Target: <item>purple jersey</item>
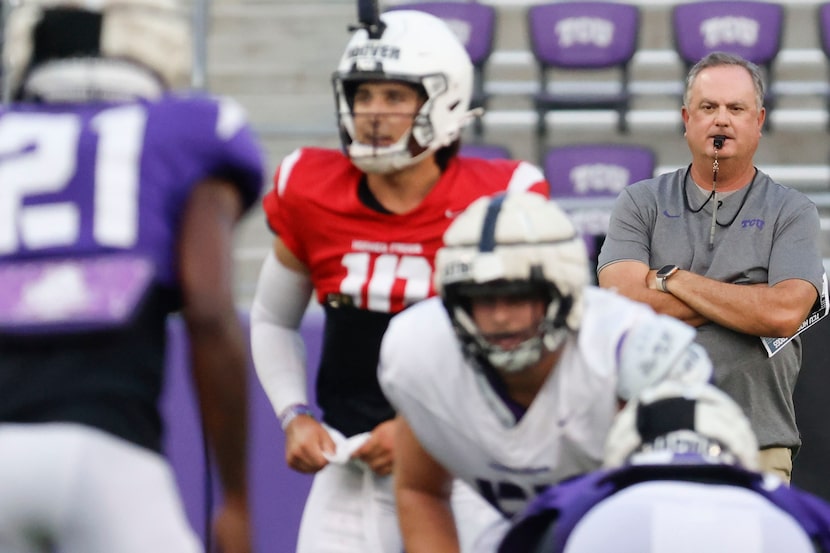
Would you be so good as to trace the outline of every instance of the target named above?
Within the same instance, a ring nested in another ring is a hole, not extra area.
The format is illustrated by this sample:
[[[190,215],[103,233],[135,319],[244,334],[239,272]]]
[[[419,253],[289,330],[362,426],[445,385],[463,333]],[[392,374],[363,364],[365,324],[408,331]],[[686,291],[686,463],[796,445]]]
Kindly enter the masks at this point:
[[[498,553],[515,553],[542,551],[546,553],[561,553],[575,527],[591,509],[621,490],[647,482],[704,482],[714,485],[718,484],[751,490],[794,519],[813,543],[820,547],[822,551],[830,553],[830,505],[809,493],[784,485],[778,478],[766,479],[762,474],[727,465],[712,465],[702,464],[682,466],[668,464],[664,465],[632,465],[608,471],[598,471],[566,481],[543,492],[516,519],[498,549]]]
[[[177,246],[180,221],[193,188],[211,176],[236,183],[247,209],[258,200],[263,182],[262,154],[240,106],[229,100],[168,95],[157,101],[85,104],[16,104],[0,107],[0,278],[5,284],[0,290],[0,420],[74,420],[97,425],[98,415],[76,413],[67,417],[54,405],[78,395],[78,386],[92,394],[141,398],[135,417],[142,418],[155,405],[163,362],[165,316],[178,307]],[[155,430],[140,438],[129,434],[129,421],[122,421],[122,429],[107,429],[145,445],[156,440]]]

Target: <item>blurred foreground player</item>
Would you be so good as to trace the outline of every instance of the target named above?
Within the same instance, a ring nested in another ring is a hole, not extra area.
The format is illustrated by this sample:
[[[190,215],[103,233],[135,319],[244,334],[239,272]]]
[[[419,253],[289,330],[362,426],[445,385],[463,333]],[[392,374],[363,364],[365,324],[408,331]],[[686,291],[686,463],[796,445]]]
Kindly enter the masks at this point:
[[[10,13],[5,31],[4,68],[13,102],[0,110],[0,380],[0,550],[20,552],[108,553],[195,552],[204,550],[187,521],[171,469],[160,452],[162,427],[157,405],[164,371],[166,315],[180,308],[188,330],[194,375],[206,432],[215,453],[225,500],[214,521],[215,542],[223,553],[249,553],[251,546],[246,488],[245,338],[233,305],[231,270],[232,231],[242,212],[258,198],[262,183],[261,153],[239,107],[227,101],[173,95],[168,91],[188,77],[190,36],[185,15],[163,0],[102,1],[91,2],[22,1]]]
[[[499,553],[593,553],[610,550],[619,553],[733,553],[813,553],[830,551],[830,505],[811,495],[786,485],[775,473],[760,474],[757,441],[742,410],[728,395],[711,385],[680,387],[673,383],[665,383],[644,391],[638,400],[629,403],[616,420],[607,440],[605,469],[564,483],[545,491],[520,515],[499,549]]]
[[[396,440],[395,490],[399,517],[407,553],[457,553],[459,545],[453,532],[456,520],[449,508],[449,483],[454,477],[465,481],[502,514],[500,521],[479,535],[475,553],[492,552],[511,516],[523,509],[543,488],[601,467],[605,438],[620,404],[644,388],[664,379],[695,382],[709,378],[712,369],[707,355],[694,341],[695,329],[672,318],[655,314],[649,307],[588,284],[588,258],[584,243],[563,211],[553,202],[534,194],[515,192],[479,199],[459,215],[444,235],[445,244],[436,255],[436,287],[441,296],[421,302],[392,318],[381,347],[380,384],[399,413]]]

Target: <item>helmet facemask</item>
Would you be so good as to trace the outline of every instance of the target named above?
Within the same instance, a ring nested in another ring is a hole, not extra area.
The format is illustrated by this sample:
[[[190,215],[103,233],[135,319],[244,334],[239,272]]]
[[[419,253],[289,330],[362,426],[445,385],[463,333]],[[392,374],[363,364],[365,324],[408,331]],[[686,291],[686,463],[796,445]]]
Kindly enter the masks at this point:
[[[568,336],[569,330],[565,321],[571,306],[571,298],[563,298],[556,288],[548,283],[529,281],[498,281],[480,284],[463,284],[447,287],[444,302],[452,321],[454,330],[462,345],[465,355],[473,361],[475,366],[487,365],[506,373],[515,373],[526,369],[538,363],[546,353],[556,351]],[[472,302],[477,298],[499,298],[540,299],[545,307],[544,313],[533,328],[526,329],[527,338],[513,347],[505,348],[491,342],[494,337],[486,335],[475,323],[472,314]]]
[[[376,73],[366,77],[343,79],[335,76],[334,81],[338,107],[338,116],[341,140],[352,162],[365,173],[386,173],[393,172],[414,164],[427,156],[432,151],[429,147],[434,135],[434,129],[429,115],[435,100],[428,97],[424,86],[420,83],[412,83],[408,79],[378,78]],[[354,107],[355,94],[360,82],[392,81],[403,83],[414,88],[422,99],[422,103],[417,112],[409,114],[375,113],[367,114],[355,114]],[[409,128],[395,143],[385,146],[362,142],[357,139],[357,121],[362,117],[374,119],[373,123],[378,126],[382,118],[410,117]]]
[[[584,244],[565,213],[554,203],[540,194],[515,192],[480,198],[459,215],[444,234],[444,246],[436,254],[435,286],[443,301],[465,354],[480,364],[488,364],[507,373],[526,369],[539,361],[546,352],[553,352],[560,348],[570,333],[576,331],[581,323],[583,290],[588,282],[588,263]],[[491,343],[472,320],[471,297],[489,298],[511,296],[541,299],[545,307],[542,319],[533,335],[517,346],[506,349]]]

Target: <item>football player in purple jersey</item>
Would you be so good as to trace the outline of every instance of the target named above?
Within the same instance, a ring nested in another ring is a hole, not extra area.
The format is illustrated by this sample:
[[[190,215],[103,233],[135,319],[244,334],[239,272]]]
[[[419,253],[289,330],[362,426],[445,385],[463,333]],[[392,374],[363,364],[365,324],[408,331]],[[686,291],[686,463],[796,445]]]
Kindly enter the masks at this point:
[[[263,181],[262,154],[239,106],[229,101],[170,93],[190,75],[188,18],[167,0],[21,0],[9,11],[4,34],[4,76],[12,102],[0,109],[0,371],[0,550],[82,553],[197,552],[204,549],[188,524],[170,467],[160,452],[162,428],[157,403],[162,385],[167,315],[180,310],[188,331],[193,372],[206,431],[223,485],[223,502],[213,521],[214,539],[224,553],[251,552],[246,471],[246,340],[235,310],[232,291],[232,233],[242,213],[258,199]]]
[[[601,550],[622,553],[666,553],[714,551],[813,553],[830,551],[830,505],[815,496],[785,484],[776,472],[761,473],[757,441],[749,421],[737,403],[713,385],[679,387],[674,382],[665,382],[645,391],[618,415],[606,440],[605,469],[566,481],[541,493],[515,521],[498,549],[499,553],[593,553]]]

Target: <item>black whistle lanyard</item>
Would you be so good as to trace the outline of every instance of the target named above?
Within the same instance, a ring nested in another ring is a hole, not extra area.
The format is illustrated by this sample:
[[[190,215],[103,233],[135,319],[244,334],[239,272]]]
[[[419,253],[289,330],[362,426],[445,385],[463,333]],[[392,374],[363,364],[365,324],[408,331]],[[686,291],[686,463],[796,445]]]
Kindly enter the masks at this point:
[[[757,167],[749,185],[738,209],[733,216],[728,222],[722,223],[717,220],[717,209],[722,206],[722,200],[717,200],[716,194],[717,178],[719,169],[718,156],[719,148],[716,140],[715,157],[713,164],[713,184],[712,191],[700,206],[696,209],[691,207],[691,203],[688,196],[687,185],[692,165],[688,166],[683,185],[684,189],[684,200],[686,209],[692,213],[699,213],[711,200],[713,203],[712,217],[709,236],[709,250],[713,249],[714,245],[714,236],[716,227],[718,226],[723,228],[728,227],[735,221],[738,215],[742,210],[748,198],[750,191],[756,180],[758,172]]]

